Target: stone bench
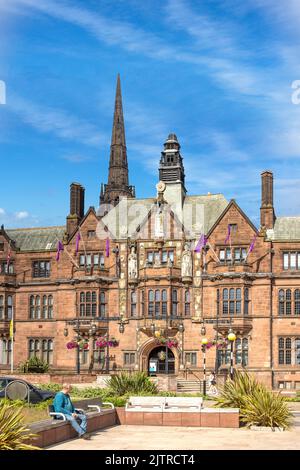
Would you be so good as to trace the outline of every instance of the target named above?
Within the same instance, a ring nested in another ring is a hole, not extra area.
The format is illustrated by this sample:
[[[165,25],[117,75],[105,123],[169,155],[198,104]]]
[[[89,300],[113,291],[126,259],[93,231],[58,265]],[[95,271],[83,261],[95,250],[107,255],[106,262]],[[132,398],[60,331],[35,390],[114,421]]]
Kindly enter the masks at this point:
[[[151,397],[130,397],[127,402],[125,408],[127,413],[128,412],[141,412],[145,411],[162,412],[165,402],[166,398],[164,397],[153,397],[149,396]]]
[[[187,412],[200,411],[203,405],[203,398],[201,397],[166,397],[165,402],[163,406],[163,412],[171,412],[176,411]]]
[[[71,439],[78,437],[78,435],[69,422],[59,420],[49,419],[30,424],[29,426],[31,433],[37,434],[37,438],[30,441],[30,443],[39,447],[43,448]],[[102,409],[100,414],[98,411],[87,413],[87,432],[93,432],[108,427],[116,425],[117,419],[115,409]]]

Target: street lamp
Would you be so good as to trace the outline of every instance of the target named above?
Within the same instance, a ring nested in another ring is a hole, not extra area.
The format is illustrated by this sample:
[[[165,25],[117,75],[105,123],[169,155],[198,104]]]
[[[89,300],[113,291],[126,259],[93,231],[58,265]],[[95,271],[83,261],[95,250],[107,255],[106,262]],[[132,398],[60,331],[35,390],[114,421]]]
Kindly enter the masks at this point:
[[[233,346],[235,339],[236,341],[236,336],[230,328],[227,338],[230,342],[230,379],[233,380]]]
[[[203,321],[201,329],[201,335],[204,336],[206,335],[206,328],[204,324],[204,321]]]
[[[185,328],[183,323],[184,322],[180,323],[178,327],[178,331],[180,332],[182,336],[181,338],[182,342],[181,349],[182,349],[181,356],[181,363],[180,368],[183,369],[184,367],[184,356],[183,358],[184,352],[184,334]]]
[[[202,346],[203,358],[203,394],[205,397],[206,393],[206,349],[208,341],[206,337],[203,337],[201,341]]]

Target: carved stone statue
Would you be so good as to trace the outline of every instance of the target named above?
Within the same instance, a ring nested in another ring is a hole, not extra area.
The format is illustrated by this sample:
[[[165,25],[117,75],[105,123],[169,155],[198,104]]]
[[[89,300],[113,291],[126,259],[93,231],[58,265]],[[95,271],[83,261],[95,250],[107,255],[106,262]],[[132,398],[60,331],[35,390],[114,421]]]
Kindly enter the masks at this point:
[[[131,247],[131,252],[128,258],[128,275],[130,279],[136,279],[137,277],[137,255],[135,252],[135,246]]]
[[[181,267],[181,276],[184,277],[192,277],[192,256],[191,251],[189,248],[188,244],[185,244],[183,254],[182,252]]]

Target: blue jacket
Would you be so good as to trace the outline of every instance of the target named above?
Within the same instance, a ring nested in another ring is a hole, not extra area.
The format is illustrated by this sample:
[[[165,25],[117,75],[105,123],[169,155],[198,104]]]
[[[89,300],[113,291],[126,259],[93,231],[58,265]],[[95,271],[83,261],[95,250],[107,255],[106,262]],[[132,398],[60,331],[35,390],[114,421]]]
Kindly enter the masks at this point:
[[[67,415],[71,415],[75,410],[74,406],[71,400],[69,395],[62,392],[58,392],[55,396],[53,403],[54,408],[55,412],[59,412]],[[71,405],[71,412],[70,410],[66,408],[68,404],[69,401]]]

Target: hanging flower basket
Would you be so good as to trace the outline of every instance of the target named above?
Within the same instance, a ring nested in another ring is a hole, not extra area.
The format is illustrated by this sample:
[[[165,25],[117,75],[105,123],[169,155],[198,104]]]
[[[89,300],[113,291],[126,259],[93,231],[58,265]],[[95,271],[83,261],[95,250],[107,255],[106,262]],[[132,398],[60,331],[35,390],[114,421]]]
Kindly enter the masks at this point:
[[[166,353],[164,351],[160,351],[158,354],[158,358],[161,360],[165,360],[166,356]]]
[[[72,340],[66,344],[67,349],[69,350],[73,349],[78,348],[81,350],[89,350],[89,344],[87,340],[79,340],[81,341]]]
[[[161,345],[162,345],[166,346],[170,348],[174,347],[177,348],[178,346],[178,341],[175,339],[173,339],[161,337],[156,339],[156,344]]]
[[[112,347],[117,347],[119,344],[118,340],[117,340],[113,337],[109,338],[102,337],[98,338],[95,344],[97,348],[101,349],[107,347],[107,346]]]
[[[228,345],[228,341],[226,340],[221,340],[215,341],[217,340],[214,340],[210,341],[205,345],[207,350],[215,346],[218,349],[223,349],[227,347]]]

